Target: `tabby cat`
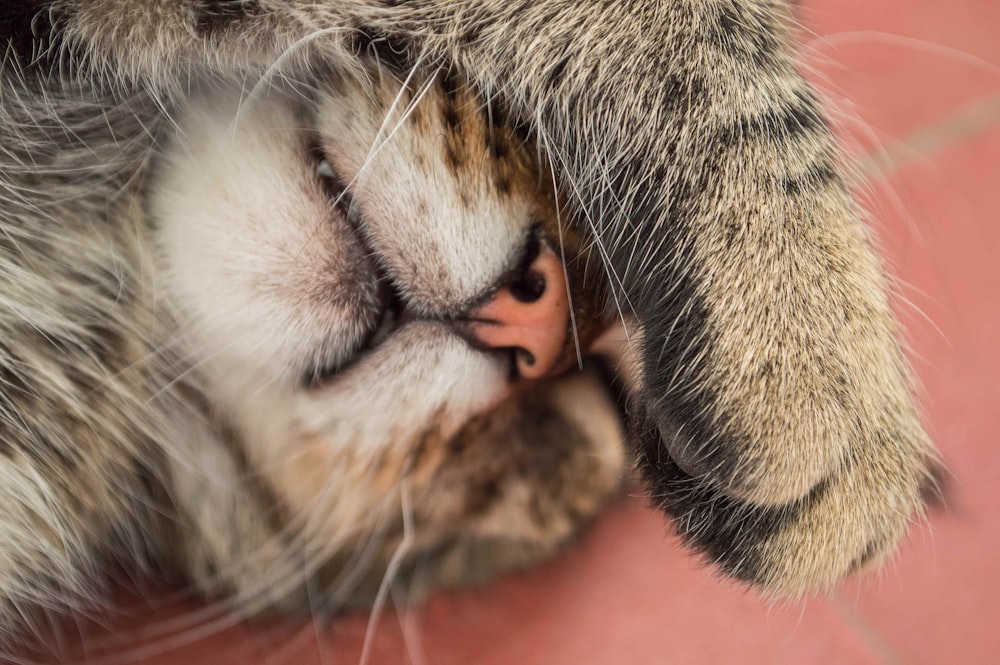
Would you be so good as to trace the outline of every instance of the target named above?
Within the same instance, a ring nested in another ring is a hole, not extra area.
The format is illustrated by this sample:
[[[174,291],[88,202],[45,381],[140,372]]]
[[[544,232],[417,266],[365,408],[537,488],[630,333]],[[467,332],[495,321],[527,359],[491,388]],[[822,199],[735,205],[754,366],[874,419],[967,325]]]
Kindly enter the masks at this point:
[[[99,593],[98,561],[170,568],[208,595],[225,595],[239,612],[301,607],[318,588],[332,608],[370,602],[384,579],[409,576],[426,587],[468,583],[549,556],[599,510],[637,462],[653,500],[671,516],[679,533],[729,575],[777,595],[820,591],[890,552],[918,511],[931,452],[913,405],[882,273],[848,190],[838,153],[813,92],[796,72],[789,8],[777,0],[402,0],[17,0],[7,3],[0,37],[8,44],[0,91],[0,601],[9,633],[28,607],[85,606]]]

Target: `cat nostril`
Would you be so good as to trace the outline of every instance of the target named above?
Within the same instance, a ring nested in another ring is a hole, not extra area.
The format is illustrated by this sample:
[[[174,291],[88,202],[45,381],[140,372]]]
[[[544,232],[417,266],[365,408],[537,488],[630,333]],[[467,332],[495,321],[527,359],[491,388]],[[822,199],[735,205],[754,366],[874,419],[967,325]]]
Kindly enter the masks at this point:
[[[534,271],[528,271],[510,283],[508,287],[513,297],[522,303],[532,303],[537,301],[544,295],[546,287],[546,279],[544,274]]]
[[[547,283],[544,273],[538,270],[535,264],[542,250],[541,242],[536,233],[530,237],[526,246],[518,268],[513,278],[509,280],[507,287],[516,300],[522,303],[533,303],[537,301],[544,295]]]

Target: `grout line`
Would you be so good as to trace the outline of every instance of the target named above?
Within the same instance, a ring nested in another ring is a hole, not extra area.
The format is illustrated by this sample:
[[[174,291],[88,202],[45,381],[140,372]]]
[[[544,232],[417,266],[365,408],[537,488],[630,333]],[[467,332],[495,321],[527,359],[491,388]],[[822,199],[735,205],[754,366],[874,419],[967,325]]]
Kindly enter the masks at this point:
[[[827,599],[830,604],[838,613],[848,628],[861,639],[872,655],[883,665],[903,665],[905,661],[893,647],[863,615],[854,604],[849,602],[839,593],[831,593]]]
[[[860,160],[860,169],[866,178],[884,178],[949,146],[957,144],[1000,124],[1000,92],[973,102],[947,118],[917,130],[904,139],[894,141],[883,149]]]

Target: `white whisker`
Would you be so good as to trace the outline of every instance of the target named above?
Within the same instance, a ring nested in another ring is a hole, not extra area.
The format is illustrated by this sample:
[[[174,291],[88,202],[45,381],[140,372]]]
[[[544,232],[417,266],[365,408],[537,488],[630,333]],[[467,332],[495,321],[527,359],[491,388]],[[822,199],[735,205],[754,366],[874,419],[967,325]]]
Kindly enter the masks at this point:
[[[359,665],[368,665],[380,617],[386,601],[390,588],[394,581],[400,566],[412,547],[414,538],[413,512],[411,502],[409,480],[405,476],[399,483],[399,494],[401,507],[403,530],[403,537],[390,560],[376,595],[365,634]]]

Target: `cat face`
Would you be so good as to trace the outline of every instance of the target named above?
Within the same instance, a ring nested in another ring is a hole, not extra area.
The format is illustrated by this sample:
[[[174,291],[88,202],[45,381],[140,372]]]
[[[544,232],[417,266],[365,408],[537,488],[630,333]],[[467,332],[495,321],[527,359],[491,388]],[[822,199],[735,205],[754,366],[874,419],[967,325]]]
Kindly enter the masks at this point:
[[[210,86],[195,94],[176,118],[178,129],[156,169],[148,200],[156,243],[158,290],[177,327],[176,342],[216,418],[227,424],[291,522],[333,555],[359,535],[373,511],[397,493],[404,478],[420,501],[414,507],[426,525],[420,536],[430,548],[454,531],[555,545],[601,504],[623,476],[624,457],[617,409],[594,373],[558,378],[603,330],[599,278],[583,238],[562,228],[550,177],[531,146],[457,82],[429,78],[404,84],[383,71],[364,75],[330,74],[304,92],[284,88],[251,93]],[[494,507],[469,517],[466,508],[485,487],[492,487]],[[550,518],[525,517],[541,492],[556,509]]]

